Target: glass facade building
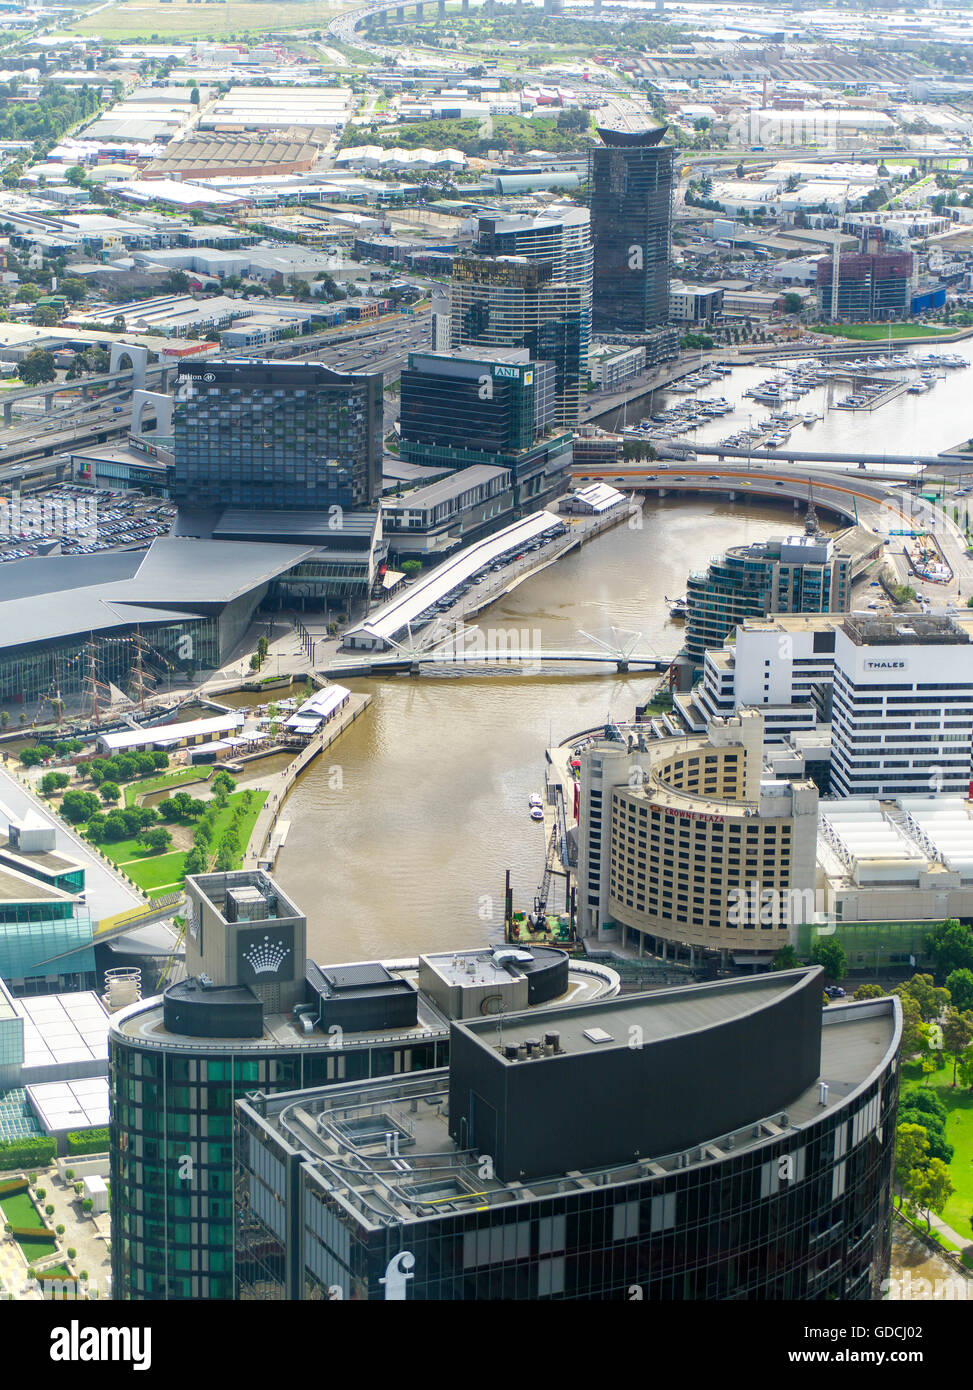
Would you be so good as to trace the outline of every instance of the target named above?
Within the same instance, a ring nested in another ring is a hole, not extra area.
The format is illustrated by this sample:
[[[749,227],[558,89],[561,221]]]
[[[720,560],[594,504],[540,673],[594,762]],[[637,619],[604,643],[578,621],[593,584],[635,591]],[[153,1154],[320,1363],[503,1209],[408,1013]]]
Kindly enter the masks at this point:
[[[462,469],[484,464],[508,470],[513,483],[514,509],[519,511],[528,503],[541,506],[563,489],[571,459],[570,438],[553,430],[556,369],[550,361],[531,361],[526,350],[491,353],[468,348],[454,354],[412,353],[401,374],[400,457],[418,465]]]
[[[595,332],[639,333],[668,323],[672,209],[675,149],[659,144],[666,127],[637,132],[599,128],[603,144],[589,149],[588,181],[592,239],[594,244],[593,325]]]
[[[686,654],[701,665],[705,649],[719,647],[734,628],[748,619],[765,617],[773,613],[843,613],[850,604],[851,557],[825,537],[811,534],[735,547],[713,560],[706,571],[690,573],[687,584]]]
[[[880,1298],[890,1261],[892,1164],[901,1012],[892,998],[821,1013],[819,975],[808,984],[819,1023],[819,1057],[809,1056],[814,1030],[808,1014],[794,1045],[806,1064],[788,1096],[768,1078],[746,1095],[754,1071],[754,1019],[738,1029],[727,1014],[690,1043],[680,1038],[678,991],[669,991],[675,1035],[645,1043],[646,1059],[616,1036],[598,1045],[603,1074],[662,1068],[658,1089],[640,1105],[618,1105],[620,1074],[603,1102],[590,1091],[564,1091],[553,1072],[570,1072],[576,1038],[569,1008],[547,1011],[544,1052],[496,1059],[496,1067],[527,1075],[534,1121],[503,1129],[514,1101],[502,1101],[498,1134],[513,1135],[518,1152],[512,1163],[487,1137],[496,1118],[474,1080],[457,1077],[458,1033],[479,1031],[494,1054],[496,1025],[453,1025],[451,1071],[295,1094],[251,1097],[236,1106],[237,1293],[241,1299],[574,1300],[864,1300]],[[651,1137],[629,1152],[612,1118],[625,1110],[647,1136],[666,1096],[698,1091],[700,1047],[711,1055],[721,1093],[712,1103],[688,1105],[697,1138],[665,1152],[653,1150]],[[532,1166],[529,1151],[549,1112],[564,1148],[564,1167]],[[607,1160],[595,1166],[575,1162],[584,1146]],[[632,1014],[648,996],[625,996],[617,1008]],[[588,1006],[589,1016],[607,1022],[605,1009]],[[771,1005],[775,1019],[767,1043],[784,1016]],[[546,1083],[560,1092],[550,1109]]]
[[[174,414],[174,457],[169,496],[183,508],[202,511],[229,508],[263,511],[298,510],[327,512],[330,507],[364,507],[375,501],[381,490],[383,421],[383,379],[381,373],[351,375],[310,363],[291,364],[245,359],[181,365],[179,379],[186,393],[177,398]]]
[[[187,878],[186,979],[113,1015],[109,1031],[109,1063],[112,1260],[114,1297],[137,1299],[231,1298],[234,1290],[234,1104],[245,1096],[360,1083],[444,1067],[450,1048],[449,1004],[435,988],[437,962],[447,974],[456,960],[448,954],[392,963],[370,962],[324,968],[305,958],[305,919],[264,871],[248,870]],[[532,973],[502,969],[492,990],[519,989],[518,1004],[554,997],[569,969],[562,952],[542,953]],[[610,970],[590,968],[565,980],[572,992],[603,993],[618,982]]]
[[[168,1036],[161,1027],[161,1006],[158,1000],[137,1005],[114,1018],[109,1047],[109,1088],[111,1107],[112,1272],[116,1299],[232,1299],[234,1270],[233,1170],[235,1151],[232,1120],[234,1102],[255,1090],[273,1092],[442,1065],[448,1043],[445,1037],[373,1049],[359,1046],[349,1054],[329,1047],[327,1037],[280,1047],[269,1033],[260,1040],[236,1042]]]
[[[907,251],[894,253],[860,253],[840,255],[836,314],[832,312],[834,257],[821,258],[816,264],[816,282],[821,317],[834,317],[853,322],[866,322],[902,319],[910,313],[914,256]]]
[[[474,255],[454,259],[451,292],[451,347],[525,347],[534,361],[551,361],[555,366],[554,421],[559,426],[574,426],[579,421],[582,394],[587,382],[592,316],[592,250],[589,212],[575,208],[534,217],[480,217]]]

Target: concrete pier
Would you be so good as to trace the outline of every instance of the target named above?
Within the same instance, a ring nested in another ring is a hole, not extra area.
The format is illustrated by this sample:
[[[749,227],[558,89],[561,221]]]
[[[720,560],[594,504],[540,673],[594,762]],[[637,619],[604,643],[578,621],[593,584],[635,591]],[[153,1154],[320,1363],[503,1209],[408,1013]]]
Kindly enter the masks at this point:
[[[269,785],[269,794],[256,820],[243,860],[242,868],[253,868],[265,857],[264,850],[270,843],[286,798],[299,776],[314,759],[333,744],[341,735],[364,711],[371,702],[371,694],[354,693],[341,713],[330,721],[321,732],[310,740],[281,772],[275,774]],[[277,849],[283,842],[282,834],[278,839]]]

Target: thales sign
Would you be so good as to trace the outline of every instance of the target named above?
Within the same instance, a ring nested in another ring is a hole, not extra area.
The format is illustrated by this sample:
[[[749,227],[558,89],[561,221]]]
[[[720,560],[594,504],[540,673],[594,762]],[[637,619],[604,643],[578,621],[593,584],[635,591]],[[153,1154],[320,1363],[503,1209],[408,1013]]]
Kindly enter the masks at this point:
[[[864,663],[864,670],[869,671],[899,671],[906,670],[908,665],[907,661],[903,659],[866,659]]]

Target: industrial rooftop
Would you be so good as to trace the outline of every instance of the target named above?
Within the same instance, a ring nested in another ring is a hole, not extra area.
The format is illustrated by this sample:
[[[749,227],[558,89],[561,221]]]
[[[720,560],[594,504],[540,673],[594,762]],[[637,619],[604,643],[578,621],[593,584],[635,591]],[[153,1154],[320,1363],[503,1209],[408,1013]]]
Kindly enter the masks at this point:
[[[476,1152],[459,1149],[448,1133],[449,1071],[433,1070],[415,1078],[329,1087],[259,1098],[257,1109],[286,1145],[307,1155],[306,1163],[333,1192],[335,1200],[351,1209],[359,1221],[371,1226],[414,1220],[446,1211],[456,1212],[590,1188],[599,1184],[632,1182],[687,1167],[704,1165],[796,1132],[821,1118],[822,1108],[834,1108],[856,1095],[882,1067],[898,1042],[897,1003],[892,998],[832,1007],[823,1013],[820,1075],[783,1110],[755,1120],[728,1134],[719,1134],[685,1154],[661,1154],[603,1169],[552,1174],[544,1179],[506,1183],[483,1177]],[[681,1005],[661,1005],[679,1026],[691,1026],[692,1005],[680,1019]],[[399,1134],[398,1155],[388,1156],[388,1134]],[[822,1106],[820,1083],[827,1083],[827,1098]],[[588,1016],[604,1010],[586,1009]]]

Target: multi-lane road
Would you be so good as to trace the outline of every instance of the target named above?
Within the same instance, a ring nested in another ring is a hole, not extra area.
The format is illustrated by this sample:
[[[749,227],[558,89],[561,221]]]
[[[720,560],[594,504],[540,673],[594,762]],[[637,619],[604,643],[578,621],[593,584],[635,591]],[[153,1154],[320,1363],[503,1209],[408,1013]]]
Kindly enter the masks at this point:
[[[75,396],[55,401],[50,412],[29,420],[20,419],[0,432],[0,483],[46,474],[71,451],[131,432],[131,378],[121,377],[112,392],[84,402]],[[387,319],[348,330],[318,334],[277,345],[265,353],[269,357],[322,362],[338,370],[350,372],[383,372],[387,385],[397,379],[410,351],[430,346],[430,318],[427,310]]]

